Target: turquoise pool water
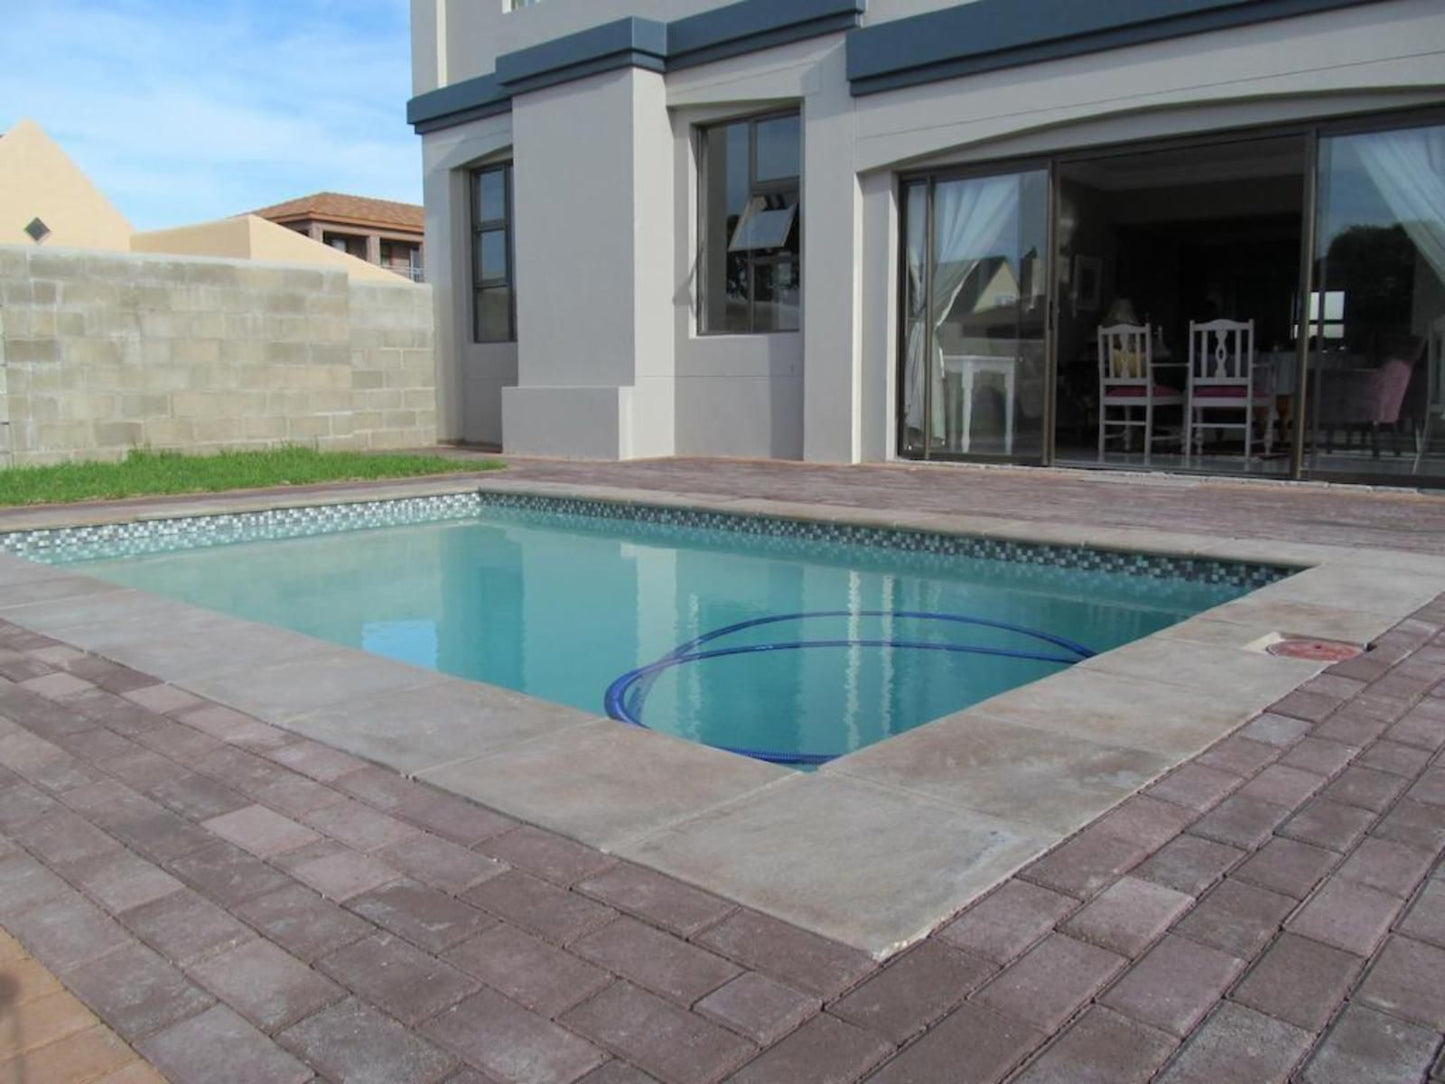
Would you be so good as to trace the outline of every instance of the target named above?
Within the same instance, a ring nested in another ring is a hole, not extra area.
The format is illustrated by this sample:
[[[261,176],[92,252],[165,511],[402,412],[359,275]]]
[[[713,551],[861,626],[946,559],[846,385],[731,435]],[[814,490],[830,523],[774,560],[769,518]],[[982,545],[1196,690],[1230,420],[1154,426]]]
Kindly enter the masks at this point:
[[[650,727],[710,745],[808,762],[849,752],[1052,673],[1081,656],[1067,645],[1104,652],[1247,592],[1248,585],[1113,571],[764,536],[707,528],[484,507],[481,514],[443,522],[212,546],[81,562],[79,569],[111,581],[597,713],[620,677],[663,660],[663,665],[614,690],[618,707]],[[716,630],[741,625],[736,631],[693,647],[682,660],[668,657]],[[974,619],[1036,630],[1047,638],[949,618]]]

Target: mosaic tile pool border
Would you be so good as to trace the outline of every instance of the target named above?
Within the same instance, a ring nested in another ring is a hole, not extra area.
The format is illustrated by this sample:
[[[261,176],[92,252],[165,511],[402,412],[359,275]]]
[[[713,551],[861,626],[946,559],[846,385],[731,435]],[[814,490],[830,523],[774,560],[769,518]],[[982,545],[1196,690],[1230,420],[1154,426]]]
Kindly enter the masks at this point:
[[[584,521],[625,523],[647,538],[678,528],[725,531],[772,543],[770,550],[804,556],[809,548],[820,546],[860,546],[942,558],[957,557],[1002,561],[1016,564],[1235,586],[1250,589],[1266,586],[1297,570],[1284,567],[1208,558],[1137,553],[1078,546],[994,539],[980,536],[613,501],[505,493],[481,492],[292,508],[0,533],[0,551],[53,564],[147,555],[259,541],[282,540],[371,529],[445,522],[470,518],[488,510],[505,511],[517,522],[536,522],[559,515]]]

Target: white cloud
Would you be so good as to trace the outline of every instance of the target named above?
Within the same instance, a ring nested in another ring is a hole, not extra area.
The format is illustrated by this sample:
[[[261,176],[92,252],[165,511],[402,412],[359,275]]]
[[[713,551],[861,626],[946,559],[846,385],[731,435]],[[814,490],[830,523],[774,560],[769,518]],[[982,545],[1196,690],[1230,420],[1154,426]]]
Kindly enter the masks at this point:
[[[6,12],[6,32],[0,39],[0,130],[27,115],[52,134],[139,229],[157,228],[229,215],[322,189],[420,202],[420,146],[403,120],[410,84],[407,0],[231,0],[201,4],[185,0],[46,0]]]

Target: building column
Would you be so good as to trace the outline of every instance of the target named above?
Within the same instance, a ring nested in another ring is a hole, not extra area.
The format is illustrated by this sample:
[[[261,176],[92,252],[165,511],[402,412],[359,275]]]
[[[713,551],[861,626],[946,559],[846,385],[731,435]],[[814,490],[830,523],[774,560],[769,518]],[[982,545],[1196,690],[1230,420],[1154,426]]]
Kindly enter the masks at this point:
[[[366,262],[376,265],[380,265],[381,261],[381,239],[379,234],[371,233],[366,236]]]
[[[513,103],[518,345],[518,386],[503,391],[503,439],[505,451],[618,459],[672,454],[675,446],[673,139],[661,74],[630,68],[519,96]]]

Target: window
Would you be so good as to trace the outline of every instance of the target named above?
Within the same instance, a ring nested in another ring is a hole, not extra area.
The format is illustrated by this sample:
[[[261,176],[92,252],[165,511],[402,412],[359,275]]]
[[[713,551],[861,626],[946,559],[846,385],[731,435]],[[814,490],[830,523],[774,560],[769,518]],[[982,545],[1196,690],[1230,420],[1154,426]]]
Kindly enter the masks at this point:
[[[801,121],[796,112],[731,122],[700,130],[701,215],[699,265],[700,328],[703,333],[725,334],[795,331],[800,327],[801,276],[800,235]]]
[[[507,163],[475,170],[471,175],[472,272],[474,292],[474,342],[503,342],[515,340],[515,313],[513,251],[511,234],[513,165]]]

